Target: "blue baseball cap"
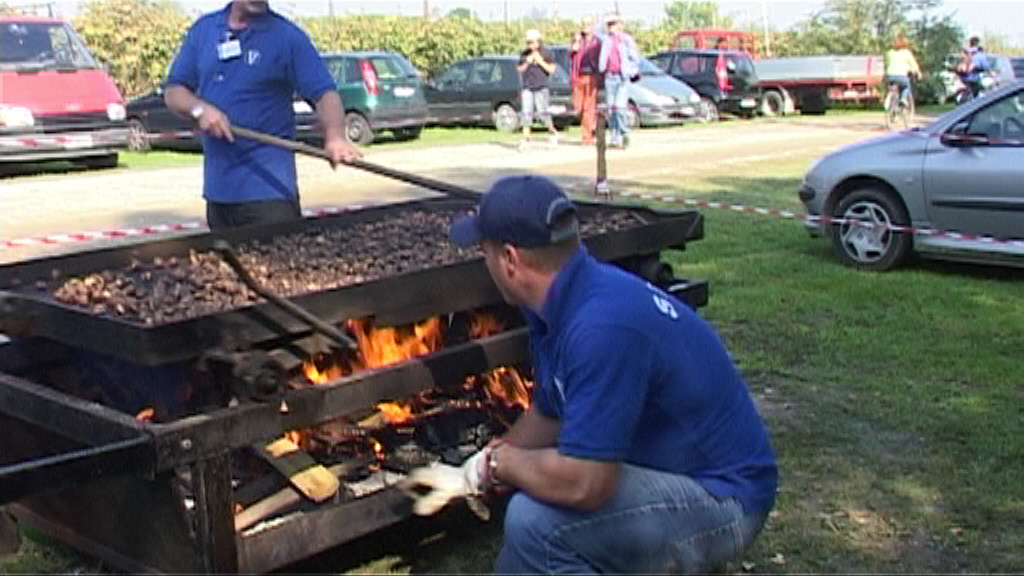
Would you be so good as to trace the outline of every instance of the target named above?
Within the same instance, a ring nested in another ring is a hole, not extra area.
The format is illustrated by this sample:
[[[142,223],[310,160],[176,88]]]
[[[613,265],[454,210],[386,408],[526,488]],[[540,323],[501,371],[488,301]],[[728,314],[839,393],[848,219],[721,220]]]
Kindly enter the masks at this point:
[[[460,219],[451,225],[450,239],[458,247],[466,248],[474,246],[484,239],[523,248],[539,248],[567,240],[578,235],[579,229],[575,206],[556,183],[548,178],[537,175],[519,175],[504,177],[496,181],[482,197],[477,214]]]

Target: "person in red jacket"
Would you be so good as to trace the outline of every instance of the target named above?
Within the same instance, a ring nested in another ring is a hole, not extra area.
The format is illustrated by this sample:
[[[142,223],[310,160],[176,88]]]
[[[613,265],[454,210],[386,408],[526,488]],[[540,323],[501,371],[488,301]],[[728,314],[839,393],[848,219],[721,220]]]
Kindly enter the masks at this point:
[[[576,33],[571,49],[571,76],[574,108],[581,119],[582,142],[586,145],[594,143],[595,139],[597,95],[600,85],[600,77],[598,69],[598,62],[601,44],[594,32],[594,19],[588,15],[582,19],[580,31]]]

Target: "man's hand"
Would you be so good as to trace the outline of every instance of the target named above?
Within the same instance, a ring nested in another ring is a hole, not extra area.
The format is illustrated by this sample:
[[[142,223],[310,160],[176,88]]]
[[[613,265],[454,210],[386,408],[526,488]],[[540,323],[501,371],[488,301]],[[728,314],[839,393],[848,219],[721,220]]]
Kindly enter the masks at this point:
[[[484,520],[489,519],[490,512],[480,499],[489,487],[487,472],[489,453],[492,448],[488,446],[464,462],[460,468],[437,463],[413,470],[410,474],[399,486],[400,490],[414,500],[413,512],[421,516],[435,514],[453,500],[465,497],[472,511]]]
[[[344,138],[336,137],[325,141],[324,149],[327,153],[330,159],[331,165],[336,168],[338,164],[347,163],[362,157],[361,152],[350,142]]]
[[[231,125],[230,121],[226,115],[218,109],[207,103],[201,104],[203,111],[198,120],[198,126],[204,132],[208,133],[217,138],[229,140],[229,142],[234,142],[234,137],[231,129]]]

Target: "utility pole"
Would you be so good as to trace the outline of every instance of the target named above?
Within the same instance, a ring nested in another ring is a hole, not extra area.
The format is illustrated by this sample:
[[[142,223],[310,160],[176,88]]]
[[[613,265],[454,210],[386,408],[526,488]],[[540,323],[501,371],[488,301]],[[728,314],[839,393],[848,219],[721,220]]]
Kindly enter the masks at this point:
[[[552,20],[558,20],[558,9],[557,0],[552,0]]]
[[[503,5],[503,17],[505,25],[508,26],[509,24],[509,4],[508,0],[504,0]]]
[[[771,41],[768,23],[768,11],[767,0],[762,0],[762,20],[764,39],[766,57],[771,58]]]
[[[328,0],[328,14],[332,19],[335,15],[334,6],[334,4],[333,0]]]
[[[423,15],[424,19],[428,20],[430,19],[429,0],[423,0]]]

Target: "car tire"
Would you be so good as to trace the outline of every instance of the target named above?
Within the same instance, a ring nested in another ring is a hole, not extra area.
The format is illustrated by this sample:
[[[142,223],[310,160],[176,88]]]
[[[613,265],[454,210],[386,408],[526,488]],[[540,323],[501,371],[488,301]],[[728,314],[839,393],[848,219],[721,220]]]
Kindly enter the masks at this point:
[[[346,123],[346,134],[351,142],[361,145],[368,145],[373,142],[375,135],[367,119],[361,114],[357,112],[351,112],[346,115],[345,121]]]
[[[422,135],[423,127],[409,127],[392,130],[396,140],[403,141],[410,141],[419,139]]]
[[[701,96],[701,111],[702,113],[700,119],[706,123],[716,122],[721,118],[717,104],[711,99],[705,96]]]
[[[519,127],[519,115],[513,107],[507,103],[503,103],[496,107],[492,115],[495,128],[499,131],[505,133],[510,133],[516,131]]]
[[[137,118],[132,118],[128,120],[129,135],[128,140],[128,149],[132,151],[141,152],[149,151],[151,148],[147,130],[143,123]]]
[[[629,102],[626,113],[626,124],[629,129],[633,130],[641,128],[641,119],[640,112],[635,103]]]
[[[896,267],[905,261],[912,247],[912,235],[907,232],[888,230],[886,226],[909,226],[909,217],[904,206],[892,192],[876,186],[867,186],[855,189],[843,196],[832,211],[833,218],[840,221],[829,225],[830,234],[835,252],[845,264],[866,270],[885,271]],[[854,221],[872,223],[873,227],[849,223]]]
[[[78,159],[73,161],[73,164],[79,165],[91,169],[111,169],[117,167],[119,158],[117,153],[100,156],[96,156]]]
[[[767,117],[785,116],[785,107],[785,101],[781,93],[775,90],[766,91],[763,97],[762,108],[762,113]]]

